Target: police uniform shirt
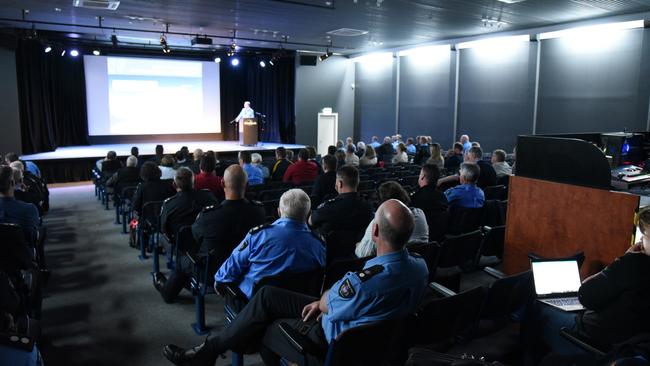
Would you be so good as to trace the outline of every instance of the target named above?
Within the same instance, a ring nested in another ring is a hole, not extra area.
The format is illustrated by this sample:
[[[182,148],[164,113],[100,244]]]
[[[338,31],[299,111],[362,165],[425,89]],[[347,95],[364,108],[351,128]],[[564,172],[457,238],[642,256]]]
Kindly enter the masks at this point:
[[[212,193],[207,191],[198,191],[193,190],[189,191],[180,191],[175,195],[165,200],[163,204],[160,219],[161,227],[163,232],[170,237],[174,237],[179,229],[185,225],[191,225],[204,207],[216,204],[218,203],[216,199]]]
[[[204,256],[208,254],[210,250],[215,250],[214,257],[214,263],[222,264],[230,254],[242,240],[251,228],[261,225],[265,222],[265,213],[262,203],[249,201],[245,199],[240,200],[225,200],[219,205],[210,206],[203,209],[192,226],[193,237],[200,245],[197,252],[200,256]]]
[[[286,218],[280,218],[273,223],[252,229],[215,274],[215,281],[222,283],[238,283],[241,290],[249,298],[253,296],[253,286],[263,278],[286,272],[300,273],[309,271],[325,265],[325,248],[323,242],[312,233],[306,223]]]
[[[336,197],[323,203],[312,213],[311,220],[312,226],[319,229],[323,234],[333,231],[344,230],[353,230],[358,228],[364,230],[373,217],[372,208],[369,203],[361,199],[357,192],[340,194]]]
[[[251,185],[257,185],[262,184],[264,183],[264,179],[263,174],[260,168],[256,167],[251,164],[245,164],[244,163],[243,168],[247,175],[248,179],[248,184]]]
[[[349,272],[340,280],[332,286],[327,296],[328,304],[328,314],[323,314],[321,325],[328,343],[337,337],[344,330],[365,324],[381,320],[403,317],[414,311],[420,302],[427,286],[428,272],[424,259],[411,256],[405,248],[404,250],[376,257],[366,263],[364,270],[357,272]]]
[[[450,208],[456,208],[460,207],[469,208],[478,208],[482,207],[485,200],[484,193],[481,189],[474,184],[463,184],[449,189],[444,193],[447,198]]]

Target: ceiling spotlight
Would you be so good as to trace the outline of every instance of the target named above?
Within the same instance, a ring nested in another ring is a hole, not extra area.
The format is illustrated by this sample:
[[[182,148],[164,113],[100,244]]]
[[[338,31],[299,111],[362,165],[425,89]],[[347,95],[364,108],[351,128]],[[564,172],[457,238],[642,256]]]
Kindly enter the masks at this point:
[[[227,56],[232,56],[236,53],[237,49],[237,46],[235,41],[233,40],[227,52]]]
[[[221,58],[219,57],[215,57],[214,60],[215,63],[219,63],[221,62]]]
[[[45,47],[44,52],[47,53],[51,52],[52,51],[52,47],[48,45],[48,46]]]
[[[264,68],[265,66],[266,68],[266,64],[265,61],[261,60],[259,63],[260,67]]]
[[[112,46],[113,48],[117,48],[118,46],[118,39],[116,35],[114,34],[112,35],[111,36],[111,40]]]
[[[237,58],[233,58],[231,61],[231,65],[234,66],[238,66],[239,64],[239,60]]]
[[[79,55],[79,51],[75,49],[74,49],[70,51],[70,55],[73,57],[77,57]]]
[[[166,36],[163,33],[160,38],[160,44],[162,48],[163,52],[163,53],[167,54],[171,52],[171,50],[167,42]]]
[[[330,51],[329,48],[328,48],[325,54],[319,56],[319,59],[321,62],[324,61],[333,55],[333,52]]]
[[[272,58],[269,62],[270,65],[273,66],[274,66],[274,59]]]
[[[61,56],[65,56],[66,52],[66,51],[64,48],[61,53]]]
[[[101,54],[100,50],[96,49],[92,51],[93,55],[98,56]]]

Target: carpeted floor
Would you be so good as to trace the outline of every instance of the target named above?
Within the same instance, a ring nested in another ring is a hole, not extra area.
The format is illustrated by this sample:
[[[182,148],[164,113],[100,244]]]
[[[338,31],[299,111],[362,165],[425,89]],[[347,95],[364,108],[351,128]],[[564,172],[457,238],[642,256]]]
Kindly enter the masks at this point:
[[[171,365],[162,355],[162,346],[167,343],[189,346],[200,343],[202,338],[194,333],[190,326],[194,318],[193,298],[186,290],[176,304],[165,304],[153,286],[151,276],[151,260],[139,261],[136,250],[129,247],[127,235],[121,233],[121,226],[114,225],[114,210],[105,211],[95,198],[93,186],[89,184],[51,188],[51,209],[45,221],[47,228],[46,256],[52,275],[43,305],[43,340],[41,349],[46,365],[140,366]],[[208,325],[217,331],[223,326],[223,303],[220,297],[213,295],[206,298],[206,317]],[[261,365],[259,356],[246,356],[246,364]],[[219,359],[217,365],[230,364],[228,359]]]

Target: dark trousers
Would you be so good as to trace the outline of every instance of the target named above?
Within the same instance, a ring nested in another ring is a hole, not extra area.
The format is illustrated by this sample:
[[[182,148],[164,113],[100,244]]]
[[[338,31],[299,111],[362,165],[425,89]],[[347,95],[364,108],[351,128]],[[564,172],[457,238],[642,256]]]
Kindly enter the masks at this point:
[[[301,317],[302,310],[308,304],[319,299],[313,297],[270,286],[265,286],[257,292],[246,306],[241,311],[228,328],[224,329],[220,334],[209,337],[202,348],[197,353],[197,359],[206,364],[213,365],[218,356],[228,350],[243,353],[248,349],[259,344],[260,339],[274,338],[270,344],[265,343],[260,352],[267,365],[279,364],[277,353],[286,358],[300,361],[301,356],[297,355],[290,347],[282,335],[273,336],[276,328],[276,324],[280,321],[294,322]],[[315,324],[306,336],[314,343],[324,348],[328,346],[320,324]]]
[[[182,289],[188,286],[193,269],[193,263],[185,256],[181,256],[178,260],[178,266],[170,272],[169,277],[162,288],[159,290],[165,302],[169,303],[174,301],[178,296]]]

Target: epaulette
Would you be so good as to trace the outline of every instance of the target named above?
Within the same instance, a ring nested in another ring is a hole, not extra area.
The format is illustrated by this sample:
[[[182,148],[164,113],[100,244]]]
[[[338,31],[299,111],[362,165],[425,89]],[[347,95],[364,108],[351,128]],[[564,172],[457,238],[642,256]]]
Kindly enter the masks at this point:
[[[250,228],[249,234],[253,234],[258,232],[264,229],[272,227],[272,224],[270,224],[266,223],[268,224],[263,224],[252,228],[251,230]]]
[[[166,203],[176,198],[177,197],[178,197],[177,195],[173,195],[173,196],[167,198],[162,202],[165,203]]]
[[[414,252],[409,252],[409,255],[413,256],[411,257],[419,258],[423,258],[423,257],[420,253]]]
[[[356,273],[361,280],[363,282],[364,282],[376,275],[382,272],[383,272],[384,268],[382,265],[376,265],[369,267],[357,272]]]
[[[318,208],[321,208],[325,206],[326,204],[334,202],[339,198],[337,197],[330,199],[325,201],[318,206]]]
[[[202,212],[208,212],[221,208],[221,205],[209,205],[211,206],[207,206],[202,209]]]
[[[262,206],[263,208],[264,204],[260,201],[256,200],[250,200],[250,202],[254,205],[258,206]]]

